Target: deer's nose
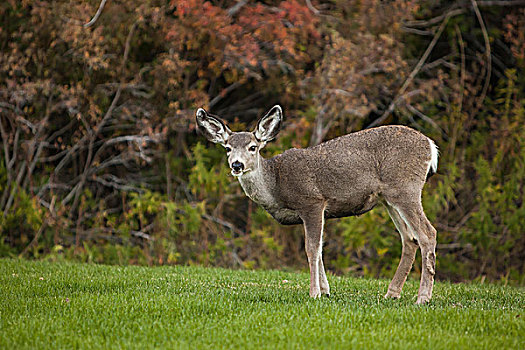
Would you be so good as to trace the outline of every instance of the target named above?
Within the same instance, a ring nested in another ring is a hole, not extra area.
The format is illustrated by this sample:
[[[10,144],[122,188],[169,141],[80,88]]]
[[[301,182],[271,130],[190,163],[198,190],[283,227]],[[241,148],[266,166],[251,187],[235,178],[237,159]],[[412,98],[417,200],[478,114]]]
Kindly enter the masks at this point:
[[[231,166],[234,171],[237,172],[241,172],[244,168],[244,164],[238,161],[234,161]]]

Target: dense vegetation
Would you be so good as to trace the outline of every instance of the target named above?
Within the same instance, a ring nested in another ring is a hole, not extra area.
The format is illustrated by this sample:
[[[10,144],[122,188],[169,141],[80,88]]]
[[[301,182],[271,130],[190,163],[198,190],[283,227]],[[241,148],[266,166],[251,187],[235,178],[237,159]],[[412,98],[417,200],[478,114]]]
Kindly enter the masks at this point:
[[[263,151],[268,157],[290,147],[306,147],[343,134],[376,125],[401,123],[418,129],[435,140],[441,152],[438,174],[431,178],[424,193],[424,208],[438,230],[437,279],[486,279],[521,284],[525,282],[524,186],[525,172],[525,5],[518,1],[298,1],[192,0],[48,1],[8,0],[0,3],[0,148],[0,255],[127,264],[198,264],[240,268],[306,268],[301,227],[282,227],[246,198],[228,171],[223,150],[206,142],[195,130],[194,113],[199,106],[224,117],[236,130],[253,127],[255,119],[276,102],[284,106],[285,122],[280,137]],[[388,277],[398,262],[402,245],[385,210],[379,208],[361,217],[328,222],[324,264],[333,272]]]
[[[236,271],[212,268],[190,267],[160,267],[148,268],[133,266],[124,267],[83,264],[34,262],[1,259],[0,267],[0,347],[9,349],[106,348],[142,349],[175,348],[311,349],[328,348],[406,349],[423,347],[434,349],[468,349],[477,348],[520,349],[525,343],[525,329],[523,289],[485,284],[452,284],[438,281],[431,305],[419,306],[414,304],[418,285],[413,281],[409,281],[400,300],[382,299],[389,281],[384,280],[328,276],[333,287],[332,297],[313,300],[308,297],[308,275],[278,271]]]

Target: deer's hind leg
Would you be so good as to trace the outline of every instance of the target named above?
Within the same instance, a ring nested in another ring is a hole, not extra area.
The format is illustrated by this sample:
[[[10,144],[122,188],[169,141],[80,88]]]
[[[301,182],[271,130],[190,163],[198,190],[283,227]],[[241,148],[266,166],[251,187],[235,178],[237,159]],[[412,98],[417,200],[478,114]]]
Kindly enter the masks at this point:
[[[400,235],[402,243],[402,253],[400,261],[394,276],[388,288],[385,298],[399,298],[404,284],[413,265],[417,249],[417,241],[410,231],[409,227],[408,227],[397,210],[393,205],[387,204],[386,206],[387,210],[397,229]]]
[[[320,290],[321,294],[326,294],[329,298],[330,294],[330,289],[329,284],[327,279],[323,261],[322,253],[322,249],[319,256],[319,280]],[[322,239],[322,234],[321,236],[321,241]],[[321,247],[322,245],[322,240],[321,242]]]
[[[422,254],[422,269],[420,286],[416,303],[421,304],[426,303],[431,300],[435,271],[435,250],[437,242],[436,237],[437,233],[435,229],[428,220],[423,210],[419,196],[417,199],[404,201],[396,203],[392,203],[401,218],[406,225],[408,229],[417,240]]]

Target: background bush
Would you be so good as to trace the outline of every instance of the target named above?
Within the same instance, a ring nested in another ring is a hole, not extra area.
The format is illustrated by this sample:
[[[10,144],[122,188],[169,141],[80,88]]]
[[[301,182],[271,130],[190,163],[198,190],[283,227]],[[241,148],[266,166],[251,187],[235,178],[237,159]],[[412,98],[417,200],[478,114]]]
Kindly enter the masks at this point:
[[[525,238],[524,229],[525,121],[525,10],[523,6],[481,1],[286,1],[136,1],[124,0],[107,2],[95,22],[86,26],[100,5],[99,1],[21,1],[0,3],[0,119],[2,146],[0,157],[0,255],[87,261],[116,264],[198,264],[245,268],[306,268],[302,228],[280,226],[246,197],[229,173],[223,148],[208,143],[195,131],[194,112],[200,106],[224,117],[235,131],[252,127],[256,119],[277,102],[285,108],[285,122],[279,138],[263,152],[267,158],[289,147],[306,147],[346,133],[381,124],[403,124],[416,128],[437,141],[441,154],[438,174],[431,178],[424,191],[424,208],[438,230],[438,278],[456,280],[477,278],[524,284]],[[360,217],[328,221],[325,239],[325,263],[332,272],[376,276],[391,276],[400,256],[401,243],[385,210],[379,208]]]

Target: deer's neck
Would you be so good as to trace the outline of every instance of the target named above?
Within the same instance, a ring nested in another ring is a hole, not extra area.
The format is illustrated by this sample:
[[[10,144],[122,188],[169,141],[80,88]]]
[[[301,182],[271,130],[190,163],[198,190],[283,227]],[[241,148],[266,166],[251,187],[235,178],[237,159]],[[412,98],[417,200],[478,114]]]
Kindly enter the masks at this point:
[[[278,204],[271,191],[275,183],[275,179],[267,162],[263,157],[259,157],[258,161],[259,163],[256,169],[241,175],[238,179],[244,191],[249,198],[261,205],[266,209],[275,208]]]

